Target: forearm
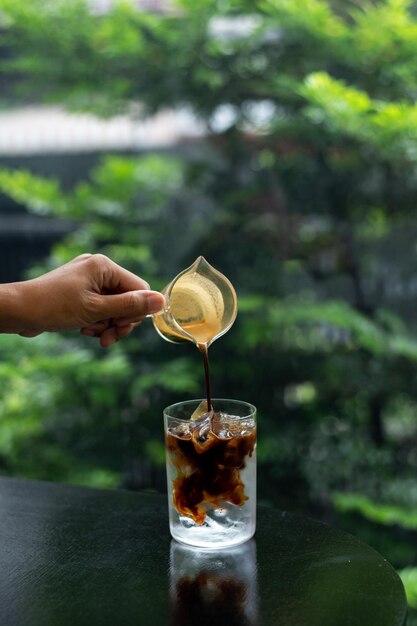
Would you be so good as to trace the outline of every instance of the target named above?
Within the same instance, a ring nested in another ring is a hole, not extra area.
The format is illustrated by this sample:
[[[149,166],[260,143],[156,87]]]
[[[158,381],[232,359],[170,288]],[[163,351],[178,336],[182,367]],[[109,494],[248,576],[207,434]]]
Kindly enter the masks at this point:
[[[30,311],[28,311],[28,304],[25,300],[25,294],[26,282],[0,284],[0,333],[18,333],[23,331],[27,326],[30,315]]]

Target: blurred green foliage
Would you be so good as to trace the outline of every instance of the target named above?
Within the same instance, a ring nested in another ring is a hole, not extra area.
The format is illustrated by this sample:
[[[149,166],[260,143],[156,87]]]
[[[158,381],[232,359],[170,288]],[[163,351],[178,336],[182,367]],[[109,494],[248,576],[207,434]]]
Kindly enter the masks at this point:
[[[75,111],[143,116],[166,107],[187,107],[206,128],[205,140],[168,155],[108,156],[71,191],[63,191],[57,181],[39,178],[26,171],[1,171],[0,189],[36,212],[74,219],[74,233],[56,246],[42,271],[84,252],[101,251],[144,277],[158,289],[201,254],[230,277],[239,292],[240,312],[236,325],[211,351],[215,395],[248,399],[259,407],[260,500],[335,519],[378,547],[400,568],[416,566],[415,531],[417,449],[416,226],[414,217],[417,186],[417,3],[410,0],[340,1],[333,0],[177,1],[176,9],[163,15],[136,11],[129,2],[117,2],[106,14],[95,15],[82,0],[46,2],[39,0],[0,0],[5,45],[12,51],[0,70],[13,76],[14,90],[0,97],[3,106],[35,100],[57,102]],[[87,483],[161,488],[163,467],[161,409],[169,402],[202,394],[202,367],[193,348],[164,345],[149,327],[104,353],[81,337],[43,337],[30,342],[10,337],[1,339],[2,421],[0,428],[0,462],[3,472]],[[415,596],[415,569],[403,575],[412,603]]]

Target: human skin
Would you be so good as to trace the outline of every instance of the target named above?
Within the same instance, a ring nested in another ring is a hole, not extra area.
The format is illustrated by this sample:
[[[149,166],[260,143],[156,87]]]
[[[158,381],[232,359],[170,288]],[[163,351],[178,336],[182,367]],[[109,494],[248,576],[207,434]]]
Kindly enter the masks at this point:
[[[77,329],[84,335],[98,338],[102,347],[107,347],[119,339],[128,335],[140,324],[147,315],[158,312],[164,305],[164,296],[158,292],[152,291],[146,281],[118,265],[103,254],[83,254],[54,270],[34,279],[0,285],[0,333],[16,333],[24,337],[33,337],[42,333]]]

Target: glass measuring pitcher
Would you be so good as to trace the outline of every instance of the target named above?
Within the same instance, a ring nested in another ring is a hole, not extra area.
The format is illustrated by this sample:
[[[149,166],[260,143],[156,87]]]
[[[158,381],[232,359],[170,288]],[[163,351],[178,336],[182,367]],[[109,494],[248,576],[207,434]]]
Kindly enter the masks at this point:
[[[201,255],[191,266],[180,273],[162,290],[166,300],[166,304],[163,310],[153,316],[153,322],[157,331],[165,340],[175,343],[187,341],[208,347],[213,341],[225,333],[232,326],[237,314],[237,297],[233,286],[227,278],[208,263]]]

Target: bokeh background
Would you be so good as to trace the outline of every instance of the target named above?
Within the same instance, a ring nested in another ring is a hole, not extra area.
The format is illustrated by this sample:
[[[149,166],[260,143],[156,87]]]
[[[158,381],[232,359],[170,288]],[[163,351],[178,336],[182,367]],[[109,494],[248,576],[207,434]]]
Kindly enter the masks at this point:
[[[0,281],[9,282],[35,276],[84,252],[101,252],[140,275],[158,290],[201,254],[230,278],[238,291],[240,310],[235,327],[210,349],[214,395],[249,400],[259,408],[259,501],[320,518],[351,532],[379,550],[399,571],[407,588],[411,624],[417,624],[417,424],[417,219],[417,2],[406,0],[141,0],[0,0]],[[6,335],[0,336],[0,474],[97,486],[165,491],[162,411],[165,404],[203,395],[203,370],[199,354],[192,346],[165,344],[148,324],[106,352],[79,334],[44,335],[32,340]]]

